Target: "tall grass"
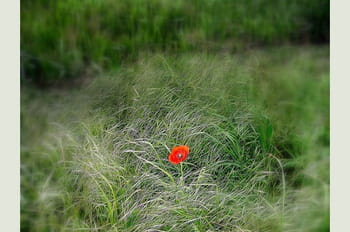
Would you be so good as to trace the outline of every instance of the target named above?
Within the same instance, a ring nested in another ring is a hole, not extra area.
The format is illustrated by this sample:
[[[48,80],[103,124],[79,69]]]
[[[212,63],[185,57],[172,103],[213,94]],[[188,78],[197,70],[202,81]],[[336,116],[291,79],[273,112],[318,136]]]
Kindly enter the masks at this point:
[[[46,91],[23,87],[21,106],[21,227],[23,231],[76,231],[303,231],[329,231],[329,166],[329,88],[328,47],[285,47],[278,49],[257,50],[239,55],[209,55],[202,53],[172,56],[161,53],[155,54],[143,54],[134,66],[123,66],[118,70],[94,79],[89,85],[74,91]],[[191,149],[189,157],[182,165],[175,166],[167,161],[167,155],[172,147],[181,144],[187,144]]]
[[[21,36],[22,82],[33,82],[39,85],[56,84],[59,80],[80,78],[107,68],[113,68],[130,60],[135,60],[139,53],[145,50],[153,51],[157,50],[177,52],[207,50],[228,50],[233,51],[257,45],[266,45],[305,41],[329,41],[329,0],[320,1],[246,0],[231,1],[225,0],[186,1],[154,0],[150,1],[138,0],[104,0],[100,1],[90,0],[77,1],[71,0],[51,1],[29,0],[21,2]]]

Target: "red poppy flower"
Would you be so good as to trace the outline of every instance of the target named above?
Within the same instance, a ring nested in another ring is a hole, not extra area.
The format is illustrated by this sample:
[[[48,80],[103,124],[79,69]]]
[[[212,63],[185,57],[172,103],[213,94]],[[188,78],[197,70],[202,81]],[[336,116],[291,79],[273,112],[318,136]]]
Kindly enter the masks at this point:
[[[168,159],[171,163],[176,164],[177,164],[183,161],[188,157],[189,151],[189,147],[184,145],[180,146],[178,146],[174,147],[168,157]]]

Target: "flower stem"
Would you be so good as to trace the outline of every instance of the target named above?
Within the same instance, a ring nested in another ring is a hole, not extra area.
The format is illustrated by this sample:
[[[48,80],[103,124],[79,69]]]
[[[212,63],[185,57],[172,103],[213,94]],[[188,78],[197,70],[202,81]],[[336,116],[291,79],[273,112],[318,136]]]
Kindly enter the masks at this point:
[[[183,169],[183,165],[181,161],[180,165],[180,169],[181,173],[180,182],[182,185],[184,182],[183,180],[184,176]]]

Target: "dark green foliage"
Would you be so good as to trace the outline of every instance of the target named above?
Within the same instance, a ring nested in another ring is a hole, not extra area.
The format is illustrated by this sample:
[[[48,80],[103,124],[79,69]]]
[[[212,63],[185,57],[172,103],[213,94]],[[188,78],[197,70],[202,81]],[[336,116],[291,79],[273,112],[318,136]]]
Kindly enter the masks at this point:
[[[70,0],[53,1],[30,0],[21,2],[21,79],[23,83],[34,83],[41,86],[52,85],[64,80],[76,79],[102,69],[111,68],[136,58],[142,50],[159,50],[175,52],[180,52],[194,50],[235,50],[244,48],[254,45],[265,45],[304,41],[327,42],[329,38],[329,1],[292,0],[288,1],[280,0],[206,0],[180,1],[164,0],[122,0],[118,1],[110,0],[84,0],[80,1]]]
[[[305,1],[305,6],[301,12],[302,17],[304,20],[304,28],[301,32],[300,36],[310,40],[313,42],[320,43],[325,42],[329,42],[330,36],[330,0],[324,0],[320,1],[316,0]]]

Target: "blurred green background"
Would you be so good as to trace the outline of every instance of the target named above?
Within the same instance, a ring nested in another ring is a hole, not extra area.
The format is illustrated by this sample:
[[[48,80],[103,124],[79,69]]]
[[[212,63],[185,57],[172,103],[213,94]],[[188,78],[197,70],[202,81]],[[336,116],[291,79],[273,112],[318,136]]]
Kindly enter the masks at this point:
[[[329,42],[329,0],[194,0],[190,1],[182,0],[173,1],[169,0],[83,0],[79,1],[73,0],[50,1],[46,0],[27,0],[21,2],[21,83],[33,83],[40,86],[54,85],[63,80],[72,80],[107,69],[116,68],[123,63],[135,60],[141,51],[166,51],[170,52],[207,51],[220,51],[225,50],[233,52],[255,47],[286,44],[325,43]]]

